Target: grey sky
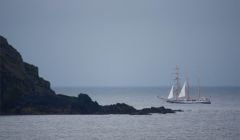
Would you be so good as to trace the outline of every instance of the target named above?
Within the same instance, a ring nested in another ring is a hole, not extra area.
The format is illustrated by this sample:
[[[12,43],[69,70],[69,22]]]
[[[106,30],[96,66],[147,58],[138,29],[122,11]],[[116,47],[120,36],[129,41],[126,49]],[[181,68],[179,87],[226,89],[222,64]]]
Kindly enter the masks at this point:
[[[172,82],[174,69],[176,64],[180,65],[181,75],[183,79],[187,74],[192,85],[196,84],[197,78],[200,74],[202,85],[213,86],[240,86],[240,0],[118,0],[84,0],[86,1],[75,0],[0,0],[0,34],[6,37],[13,46],[20,51],[25,61],[32,63],[39,66],[41,76],[51,81],[53,86],[164,86],[168,85]]]

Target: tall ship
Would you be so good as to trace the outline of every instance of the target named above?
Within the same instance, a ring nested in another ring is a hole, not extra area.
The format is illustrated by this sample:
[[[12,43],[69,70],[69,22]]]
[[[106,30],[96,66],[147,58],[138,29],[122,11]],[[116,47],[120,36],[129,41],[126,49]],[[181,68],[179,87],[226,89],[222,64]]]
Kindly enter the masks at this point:
[[[189,88],[188,79],[186,79],[181,89],[180,85],[179,70],[178,66],[176,66],[176,76],[174,80],[175,81],[171,88],[170,92],[166,100],[166,102],[170,103],[187,104],[211,104],[210,98],[205,97],[201,97],[200,94],[200,90],[198,86],[198,97],[194,98],[190,97],[189,90]]]

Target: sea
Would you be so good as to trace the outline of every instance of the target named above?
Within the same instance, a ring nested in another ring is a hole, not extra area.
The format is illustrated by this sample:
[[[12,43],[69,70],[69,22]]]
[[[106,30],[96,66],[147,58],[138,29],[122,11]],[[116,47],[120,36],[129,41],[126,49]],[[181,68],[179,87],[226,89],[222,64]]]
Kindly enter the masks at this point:
[[[202,87],[200,90],[201,96],[210,97],[212,104],[174,104],[168,103],[158,98],[162,97],[167,98],[170,88],[170,87],[100,87],[55,87],[54,89],[57,94],[65,94],[71,96],[76,96],[80,93],[86,93],[94,100],[96,100],[99,104],[104,105],[119,103],[126,103],[138,109],[155,106],[154,107],[163,106],[167,108],[184,110],[183,111],[172,114],[133,115],[36,115],[0,116],[0,140],[240,140],[240,87]],[[190,90],[191,97],[198,96],[196,87]]]

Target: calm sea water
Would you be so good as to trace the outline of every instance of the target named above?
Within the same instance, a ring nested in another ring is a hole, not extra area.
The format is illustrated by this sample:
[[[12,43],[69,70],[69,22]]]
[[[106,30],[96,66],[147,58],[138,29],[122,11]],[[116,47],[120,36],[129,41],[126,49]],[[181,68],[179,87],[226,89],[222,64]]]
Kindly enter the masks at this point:
[[[183,140],[187,139],[192,140],[240,140],[240,88],[227,87],[209,88],[202,88],[201,92],[203,96],[211,97],[212,104],[208,105],[200,104],[189,105],[179,104],[169,104],[157,98],[157,96],[164,97],[168,96],[169,88],[63,88],[55,88],[56,93],[64,93],[68,95],[75,96],[79,93],[86,93],[90,95],[93,100],[97,100],[100,105],[111,104],[118,102],[124,102],[137,108],[156,106],[163,106],[175,109],[182,109],[185,111],[174,114],[160,114],[133,116],[129,115],[41,115],[11,116],[0,116],[0,140],[43,140],[41,139],[50,140],[66,140],[104,140],[108,139],[121,140],[158,140],[162,139],[177,140]],[[196,90],[192,89],[192,96],[194,96]]]

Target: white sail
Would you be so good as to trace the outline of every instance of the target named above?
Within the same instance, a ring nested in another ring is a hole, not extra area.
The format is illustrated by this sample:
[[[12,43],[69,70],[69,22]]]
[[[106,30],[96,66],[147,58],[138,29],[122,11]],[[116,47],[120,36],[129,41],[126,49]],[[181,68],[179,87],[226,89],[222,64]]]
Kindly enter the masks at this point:
[[[172,86],[169,94],[168,99],[170,99],[174,98],[173,89],[175,87]]]
[[[186,95],[186,81],[185,81],[180,93],[178,97],[178,98],[182,98],[186,97],[187,93]]]

